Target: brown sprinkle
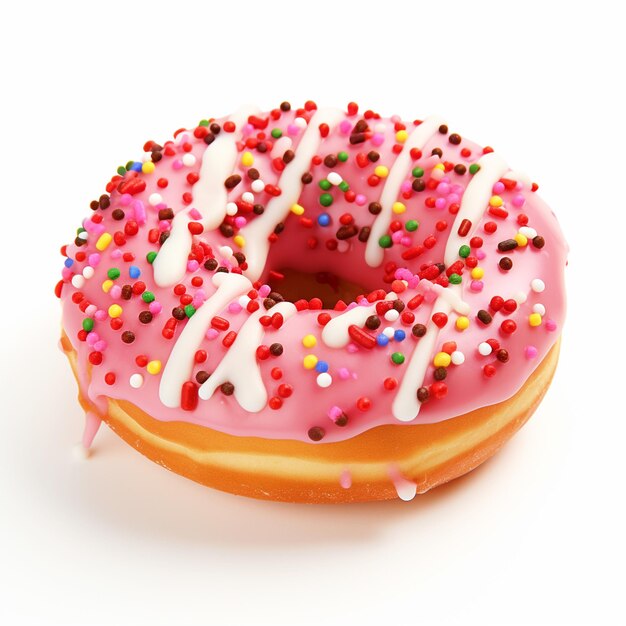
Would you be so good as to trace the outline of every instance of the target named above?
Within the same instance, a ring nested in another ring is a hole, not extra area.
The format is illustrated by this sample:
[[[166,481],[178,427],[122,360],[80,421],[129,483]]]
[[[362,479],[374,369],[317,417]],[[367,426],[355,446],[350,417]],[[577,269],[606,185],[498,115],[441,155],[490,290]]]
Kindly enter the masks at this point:
[[[513,263],[511,259],[508,257],[504,257],[500,259],[499,264],[500,269],[504,271],[508,271],[513,267]]]
[[[149,324],[152,320],[153,318],[153,314],[149,311],[141,311],[138,317],[139,321],[143,324]]]
[[[322,427],[316,426],[308,429],[308,435],[311,440],[316,442],[322,440],[325,435],[325,431]]]
[[[424,403],[429,400],[429,395],[430,395],[427,387],[423,386],[424,387],[420,387],[417,391],[417,398],[420,403]]]
[[[135,334],[131,331],[124,331],[121,336],[122,341],[127,344],[132,344],[135,340]]]
[[[412,332],[414,336],[419,338],[423,337],[426,333],[427,330],[425,325],[418,323],[419,324],[415,324],[412,328]]]
[[[220,387],[221,392],[225,395],[228,396],[232,395],[234,392],[234,386],[233,384],[229,382],[224,382]]]
[[[484,310],[479,310],[477,314],[477,317],[479,321],[486,325],[490,324],[492,321],[492,317],[490,313],[488,311]]]
[[[207,381],[210,376],[209,372],[208,372],[204,370],[199,370],[201,371],[198,371],[195,377],[197,382],[202,385],[203,383]]]
[[[236,187],[241,181],[242,180],[241,176],[237,174],[234,174],[230,176],[225,180],[224,184],[227,189],[232,189]]]

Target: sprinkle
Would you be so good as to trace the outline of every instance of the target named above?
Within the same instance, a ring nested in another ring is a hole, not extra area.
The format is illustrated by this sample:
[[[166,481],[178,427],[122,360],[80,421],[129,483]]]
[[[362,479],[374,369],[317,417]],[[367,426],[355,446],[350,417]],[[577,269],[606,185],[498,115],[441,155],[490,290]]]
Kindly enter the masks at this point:
[[[311,348],[313,347],[317,344],[317,340],[315,336],[311,334],[307,334],[302,340],[302,344],[307,348]]]
[[[96,248],[101,252],[105,250],[110,244],[113,238],[111,234],[105,231],[98,239],[96,243]]]
[[[310,370],[314,369],[318,361],[318,358],[314,355],[310,354],[305,356],[303,360],[303,364],[304,368]]]
[[[158,374],[161,370],[162,365],[160,360],[152,360],[147,364],[146,368],[149,374],[155,375]]]
[[[540,314],[538,313],[533,313],[529,315],[528,320],[529,324],[531,327],[535,327],[540,326],[542,322],[542,318]]]
[[[435,355],[433,361],[433,365],[438,368],[439,367],[444,367],[444,368],[449,366],[451,362],[451,356],[446,352],[440,352]]]
[[[141,169],[142,173],[146,174],[150,174],[154,172],[155,170],[155,165],[152,161],[148,161],[144,163],[143,162]]]
[[[112,304],[108,309],[108,313],[111,318],[116,318],[120,317],[123,311],[122,307],[120,305],[116,304]]]
[[[325,388],[329,387],[332,383],[332,379],[331,375],[326,372],[325,372],[318,374],[316,381],[319,387]]]
[[[159,204],[163,201],[162,196],[158,193],[155,192],[150,195],[148,199],[148,203],[152,206],[155,206]]]
[[[469,326],[470,322],[468,318],[464,316],[459,316],[456,321],[455,325],[458,330],[462,331],[466,330]]]
[[[526,358],[530,360],[536,358],[538,355],[538,350],[535,346],[531,345],[529,345],[525,347],[524,353]]]
[[[391,360],[394,364],[399,365],[403,364],[405,360],[405,355],[399,352],[393,352],[391,356]]]
[[[491,354],[492,352],[492,348],[490,344],[486,342],[481,342],[478,346],[478,352],[483,356],[487,356]]]
[[[136,389],[138,389],[143,385],[144,379],[142,375],[138,373],[134,373],[136,374],[131,375],[129,381],[130,386]]]
[[[543,292],[545,289],[545,285],[544,281],[538,278],[536,278],[531,281],[531,288],[534,292],[539,293]]]
[[[544,316],[546,312],[546,309],[544,305],[540,303],[536,303],[532,308],[533,312],[539,314],[540,316]]]
[[[387,167],[383,165],[380,165],[375,168],[374,173],[374,174],[380,178],[385,178],[389,175],[389,171]]]
[[[464,363],[465,361],[465,354],[457,350],[450,355],[451,361],[452,364],[456,365],[460,365]]]
[[[527,237],[521,233],[518,232],[514,237],[514,239],[517,243],[519,247],[524,247],[527,245],[528,241]]]
[[[252,166],[254,162],[254,158],[251,152],[247,151],[242,154],[241,161],[242,165],[246,167],[248,167]]]
[[[393,213],[397,214],[401,214],[405,212],[406,210],[406,206],[401,202],[394,202],[392,206],[392,209]]]
[[[291,212],[298,216],[300,216],[304,214],[305,210],[301,205],[296,203],[291,206]]]

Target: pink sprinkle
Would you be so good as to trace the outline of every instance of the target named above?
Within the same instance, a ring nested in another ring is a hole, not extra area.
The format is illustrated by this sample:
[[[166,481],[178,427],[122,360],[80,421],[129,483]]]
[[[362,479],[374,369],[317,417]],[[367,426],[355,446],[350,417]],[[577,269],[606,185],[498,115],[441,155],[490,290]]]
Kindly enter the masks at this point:
[[[134,211],[135,215],[135,219],[139,225],[143,225],[146,221],[146,210],[145,206],[143,202],[138,202],[135,206]]]
[[[63,267],[62,270],[62,278],[65,280],[71,280],[72,276],[74,275],[73,271],[69,268],[67,267]]]
[[[405,235],[401,238],[400,242],[402,246],[406,247],[410,247],[412,242],[410,237],[406,235]]]
[[[93,344],[93,348],[97,351],[102,352],[104,352],[108,346],[107,342],[104,340],[99,340]]]
[[[189,260],[187,264],[187,270],[192,273],[198,270],[199,268],[199,264],[197,260]]]
[[[453,204],[455,203],[459,203],[460,199],[460,195],[457,193],[450,193],[447,198],[449,203]]]
[[[411,278],[412,276],[411,271],[406,268],[399,268],[394,272],[394,277],[399,280],[407,279],[407,280]]]
[[[458,184],[454,184],[453,186],[452,184],[452,192],[460,197],[463,193],[464,192],[464,188],[463,186]]]
[[[162,220],[158,222],[158,227],[160,232],[165,232],[170,230],[171,229],[171,225],[170,221],[166,220]]]
[[[87,334],[86,339],[86,343],[91,346],[92,346],[101,339],[100,338],[99,336],[96,332],[92,331]]]
[[[350,472],[347,470],[343,470],[340,476],[339,481],[340,486],[345,489],[349,489],[352,485],[352,478]]]
[[[101,322],[106,320],[108,316],[107,312],[104,310],[100,309],[95,312],[94,317],[96,320]]]
[[[525,203],[525,199],[523,195],[519,194],[518,194],[513,197],[512,202],[513,206],[517,208],[519,208],[523,207]]]
[[[399,243],[403,237],[404,236],[402,231],[399,230],[394,232],[393,233],[391,238],[394,243]]]
[[[202,215],[201,214],[196,208],[192,208],[189,212],[189,215],[192,219],[197,221],[202,219]]]
[[[154,315],[155,315],[159,314],[162,310],[162,306],[158,301],[154,301],[149,304],[149,311]]]
[[[258,293],[260,297],[264,298],[269,295],[271,291],[271,287],[269,285],[265,284],[258,289]]]
[[[85,313],[88,317],[90,317],[94,316],[97,311],[98,310],[96,305],[92,304],[91,304],[86,308]]]
[[[385,139],[384,134],[380,133],[374,133],[372,137],[371,142],[374,146],[379,146],[383,144]]]
[[[350,373],[348,369],[344,367],[338,369],[338,377],[342,380],[348,380],[350,377]]]
[[[236,302],[231,302],[228,307],[228,311],[231,313],[235,314],[241,312],[243,308],[239,303],[235,301]]]
[[[348,120],[343,120],[340,124],[339,129],[341,133],[346,135],[350,133],[352,128],[352,123]]]
[[[99,253],[91,253],[88,258],[88,264],[93,267],[95,268],[100,263],[101,257]]]
[[[299,132],[299,128],[297,125],[293,124],[289,124],[287,128],[287,131],[289,135],[294,136],[298,134]]]
[[[551,319],[547,319],[544,324],[546,329],[547,330],[551,332],[556,330],[557,329],[557,325],[555,321]]]
[[[411,189],[411,182],[407,180],[406,180],[402,183],[401,188],[401,192],[404,193],[409,192]]]
[[[84,220],[83,220],[82,224],[86,231],[90,233],[95,231],[96,229],[97,224],[90,219],[86,219]]]
[[[347,352],[351,354],[354,354],[358,352],[359,350],[358,346],[357,346],[353,343],[349,343],[346,348]]]
[[[343,412],[340,407],[339,407],[335,405],[330,408],[328,412],[328,416],[333,422],[342,415]]]
[[[181,159],[175,159],[172,163],[172,168],[175,170],[179,170],[183,168],[183,163]]]
[[[475,292],[480,292],[484,289],[484,285],[483,281],[479,280],[472,280],[470,284],[470,289]]]
[[[442,181],[437,187],[436,191],[438,195],[443,196],[448,195],[450,191],[450,185]]]
[[[247,219],[243,216],[239,216],[235,218],[234,223],[235,221],[235,226],[240,229],[244,227],[247,223]]]
[[[254,131],[254,127],[251,123],[247,123],[243,126],[242,130],[242,134],[247,137],[248,136]]]
[[[365,195],[361,194],[357,194],[356,198],[355,199],[355,203],[359,206],[364,206],[367,201],[367,199]]]
[[[118,259],[122,257],[122,251],[119,249],[114,249],[111,253],[111,255],[110,255],[112,259]]]
[[[530,360],[536,358],[538,355],[538,351],[536,347],[532,345],[527,345],[524,352],[525,353],[525,357]]]
[[[505,190],[505,186],[502,182],[498,181],[493,185],[492,190],[494,194],[500,194]]]
[[[217,330],[213,328],[209,328],[206,333],[206,338],[209,340],[213,340],[217,338],[219,334]]]
[[[477,249],[474,254],[478,260],[482,260],[484,259],[486,255],[484,251],[481,249]]]
[[[121,297],[121,293],[122,289],[119,285],[113,285],[110,290],[109,293],[112,299],[117,300]]]
[[[120,200],[120,204],[123,206],[129,206],[132,201],[132,196],[129,194],[125,193],[121,195]]]
[[[446,208],[447,204],[447,199],[445,198],[437,198],[435,202],[435,207],[440,210],[442,210]]]

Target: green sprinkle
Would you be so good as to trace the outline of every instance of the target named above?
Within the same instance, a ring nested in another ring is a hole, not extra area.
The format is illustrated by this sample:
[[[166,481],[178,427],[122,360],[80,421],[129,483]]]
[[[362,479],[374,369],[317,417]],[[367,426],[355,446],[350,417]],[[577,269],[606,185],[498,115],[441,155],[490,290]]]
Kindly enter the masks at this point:
[[[402,353],[398,352],[394,352],[393,354],[392,352],[391,358],[392,362],[397,365],[401,365],[405,361],[405,357]]]
[[[84,318],[82,322],[82,326],[83,330],[87,332],[91,332],[93,330],[94,326],[94,320],[91,318]]]
[[[337,157],[340,162],[345,162],[348,160],[349,156],[347,152],[343,151],[342,151],[337,154]]]
[[[117,268],[111,268],[107,271],[107,275],[109,279],[114,280],[120,277],[120,270]]]
[[[349,184],[345,181],[342,181],[339,185],[339,189],[344,192],[348,191],[350,188]]]
[[[388,235],[383,235],[379,240],[379,246],[382,248],[390,248],[392,245],[392,240],[390,236]]]
[[[327,207],[331,206],[333,202],[333,198],[331,194],[325,193],[320,195],[319,201],[322,206]]]
[[[200,126],[207,127],[209,126],[209,121],[205,119],[204,119],[200,121],[198,125]]]
[[[157,256],[157,252],[155,251],[151,251],[147,253],[146,258],[147,262],[151,264],[153,263]]]
[[[132,160],[127,162],[125,168],[128,170],[130,170],[132,167],[134,163]]]
[[[416,220],[408,220],[405,225],[406,230],[410,232],[412,232],[416,231],[419,227],[419,222]]]
[[[153,302],[155,300],[155,296],[152,292],[148,291],[144,291],[141,296],[143,301],[147,303]]]
[[[123,166],[119,166],[116,171],[118,175],[123,176],[127,173],[127,169]]]
[[[276,139],[280,138],[281,137],[283,133],[282,132],[279,128],[273,128],[271,132],[271,136]]]
[[[462,245],[459,249],[459,256],[462,258],[467,258],[470,254],[471,251],[469,246],[467,245]]]
[[[193,305],[189,304],[184,307],[185,314],[186,314],[188,318],[190,318],[195,314],[196,310],[196,309]]]
[[[86,230],[82,227],[78,227],[76,231],[77,235],[81,233],[86,232]]]
[[[476,163],[471,165],[470,164],[469,170],[470,174],[474,175],[475,174],[480,170],[480,165]]]
[[[412,171],[412,173],[413,177],[418,178],[420,178],[424,176],[424,172],[423,168],[419,167],[415,167]]]
[[[460,274],[452,273],[449,277],[449,282],[452,284],[458,285],[462,282],[462,278]]]
[[[330,189],[332,185],[331,184],[327,179],[323,179],[319,181],[319,186],[321,189],[326,191],[326,190]]]

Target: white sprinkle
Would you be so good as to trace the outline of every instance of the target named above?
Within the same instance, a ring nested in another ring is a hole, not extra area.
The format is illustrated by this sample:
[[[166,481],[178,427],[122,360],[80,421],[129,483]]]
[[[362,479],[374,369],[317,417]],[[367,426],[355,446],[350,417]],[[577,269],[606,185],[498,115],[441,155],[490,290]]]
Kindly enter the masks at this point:
[[[392,308],[393,309],[391,309],[385,313],[384,318],[386,320],[392,322],[396,321],[399,318],[400,314],[398,311]]]
[[[292,144],[291,138],[286,135],[282,135],[274,144],[271,153],[272,158],[282,158],[285,152],[291,148]]]
[[[196,162],[196,157],[191,153],[185,153],[182,159],[182,161],[185,166],[192,167]]]
[[[228,260],[232,257],[233,253],[233,249],[228,246],[220,246],[218,250],[220,255],[225,259]]]
[[[534,229],[530,227],[526,226],[519,228],[519,232],[523,235],[528,239],[532,239],[537,236],[537,231]]]
[[[517,303],[519,305],[524,303],[527,299],[527,294],[521,291],[514,294],[513,298]]]
[[[387,338],[392,339],[394,336],[394,328],[392,327],[387,327],[383,329],[382,334],[386,336]]]
[[[78,238],[84,241],[86,241],[88,238],[88,232],[86,231],[81,231],[83,232],[79,233]]]
[[[82,274],[85,279],[89,279],[92,278],[95,272],[94,268],[91,266],[86,266],[83,270]]]
[[[329,387],[332,383],[332,379],[331,375],[327,372],[323,372],[325,373],[320,373],[317,377],[317,383],[319,387],[325,388]]]
[[[545,315],[546,311],[545,307],[544,305],[540,303],[536,303],[533,307],[533,313],[537,313],[543,317]]]
[[[73,286],[79,289],[83,287],[85,283],[85,279],[82,275],[78,274],[77,274],[72,277],[71,282]]]
[[[133,388],[137,389],[141,387],[143,385],[144,379],[142,375],[138,373],[132,374],[129,380],[129,383]]]
[[[250,192],[244,192],[241,197],[243,201],[249,203],[253,203],[254,201],[254,195]]]
[[[300,117],[296,117],[293,122],[293,124],[297,126],[298,128],[303,129],[307,127],[307,122],[304,118]]]
[[[343,180],[340,174],[336,172],[333,171],[328,174],[326,178],[327,178],[328,182],[335,186],[338,186]]]
[[[531,288],[534,292],[539,293],[543,292],[545,289],[545,284],[541,279],[537,278],[536,278],[531,281]]]
[[[162,202],[162,196],[158,193],[153,193],[149,196],[148,201],[148,202],[151,206],[155,206],[158,204]]]
[[[238,208],[235,202],[228,202],[226,205],[226,211],[227,215],[232,216],[236,215],[238,211]]]
[[[239,304],[242,308],[246,308],[251,299],[248,295],[244,295],[239,298],[238,302]]]
[[[492,353],[492,349],[491,345],[486,342],[481,342],[478,346],[478,350],[481,355],[483,356],[487,356],[491,354]]]
[[[341,253],[345,253],[349,250],[351,246],[348,240],[340,240],[337,242],[337,246],[336,251]]]
[[[465,361],[465,356],[463,352],[456,350],[458,351],[453,351],[451,355],[451,362],[455,365],[460,365],[464,363]]]
[[[251,188],[254,193],[258,193],[262,192],[265,188],[265,183],[260,179],[255,179],[251,184]]]

